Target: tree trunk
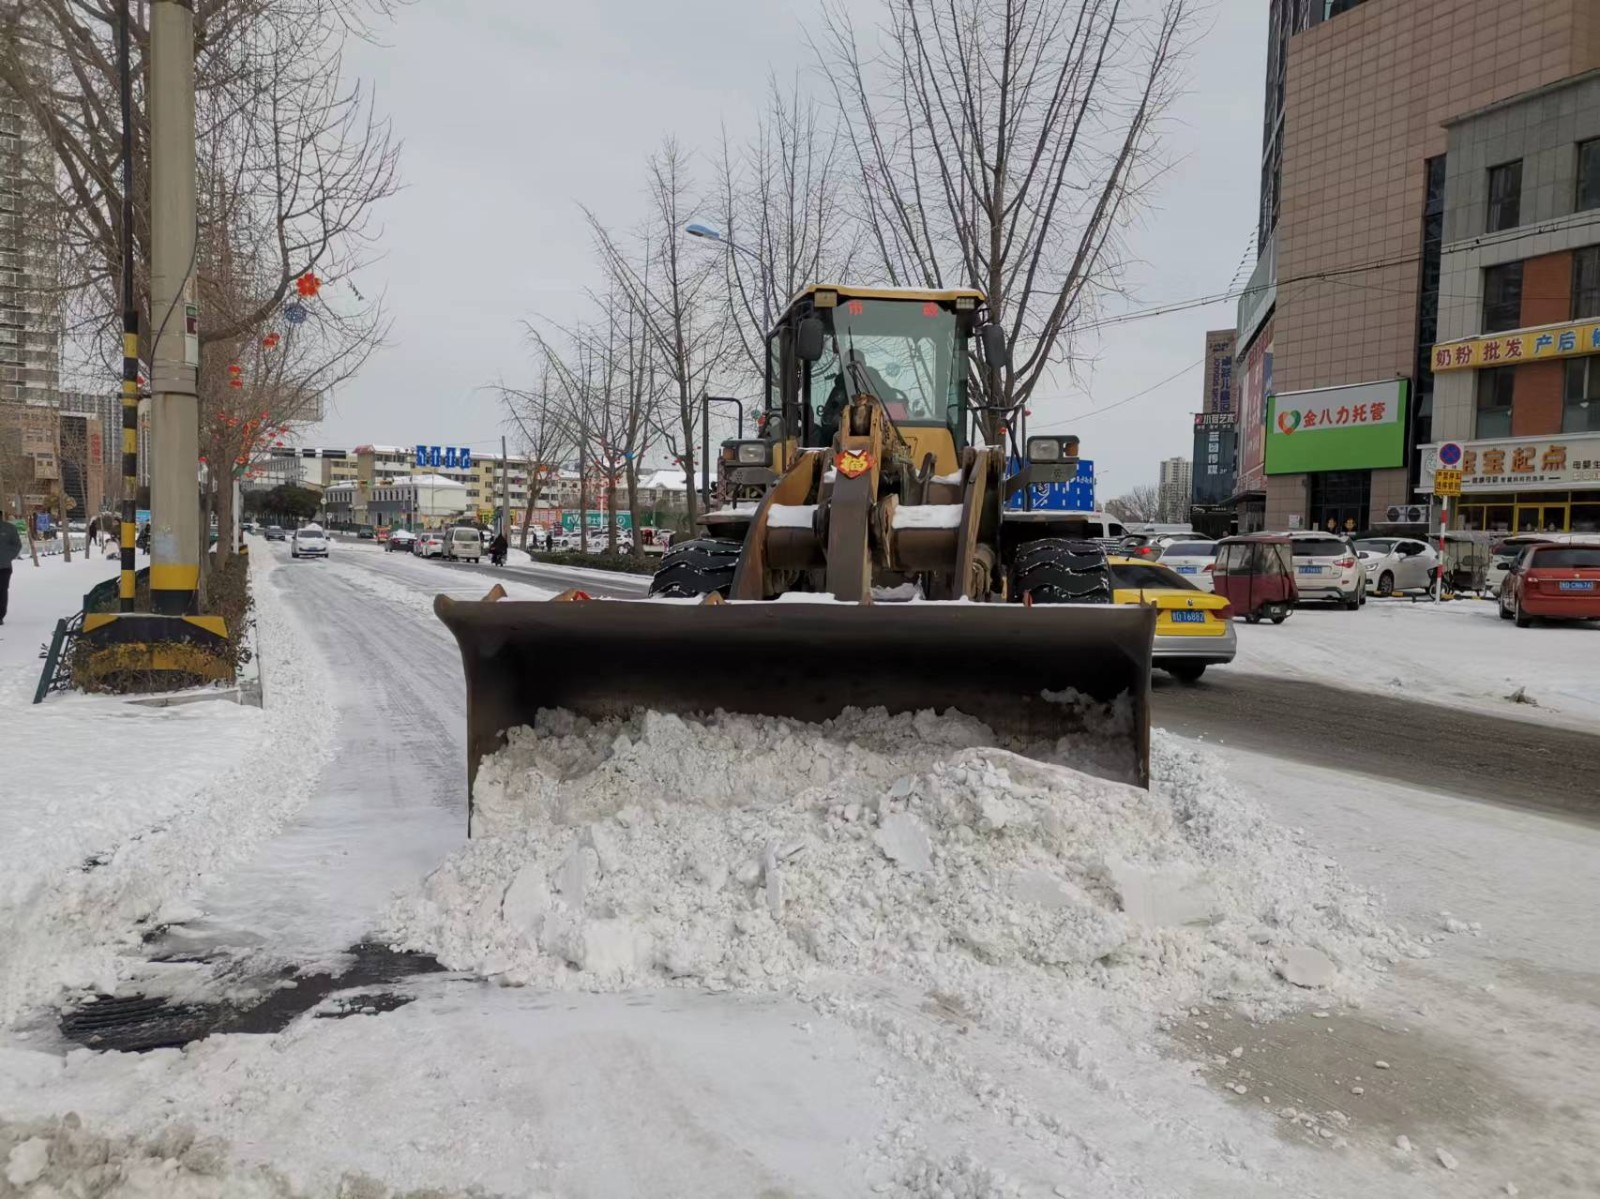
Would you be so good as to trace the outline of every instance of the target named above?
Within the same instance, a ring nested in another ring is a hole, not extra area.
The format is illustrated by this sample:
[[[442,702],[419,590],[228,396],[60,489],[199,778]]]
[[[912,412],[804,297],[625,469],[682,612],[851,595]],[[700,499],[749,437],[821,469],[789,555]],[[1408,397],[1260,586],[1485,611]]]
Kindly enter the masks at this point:
[[[580,551],[586,552],[588,547],[588,532],[587,515],[589,507],[588,480],[581,456],[579,466],[579,491],[578,534],[580,546]]]
[[[607,552],[614,557],[617,553],[616,476],[608,467],[606,479]]]
[[[687,395],[686,385],[680,380],[680,410],[684,447],[684,466],[687,484],[686,502],[689,526],[692,530],[696,523],[698,508],[696,448],[694,433],[693,411]]]
[[[67,497],[63,489],[60,497],[59,504],[60,518],[59,522],[63,545],[64,562],[70,564],[72,560],[71,532],[67,518]]]
[[[529,484],[529,492],[520,531],[520,548],[524,553],[528,553],[528,540],[531,523],[538,497],[538,493],[530,477]]]
[[[218,537],[215,561],[215,566],[221,568],[227,565],[234,551],[233,534],[234,521],[233,484],[230,477],[219,486],[216,501],[216,507],[218,523]]]
[[[633,533],[633,552],[636,557],[643,554],[643,531],[641,525],[639,508],[637,467],[631,458],[626,465],[626,487],[628,499],[628,507]]]

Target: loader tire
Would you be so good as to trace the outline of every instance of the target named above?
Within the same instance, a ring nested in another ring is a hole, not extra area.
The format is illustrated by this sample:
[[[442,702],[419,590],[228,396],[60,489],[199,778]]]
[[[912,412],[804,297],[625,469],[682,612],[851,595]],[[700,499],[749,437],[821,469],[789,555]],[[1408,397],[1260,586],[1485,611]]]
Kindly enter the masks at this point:
[[[1028,598],[1034,604],[1109,604],[1113,602],[1111,577],[1103,549],[1092,543],[1056,538],[1047,538],[1027,543],[1019,548],[1013,560],[1011,594],[1020,599]]]
[[[742,547],[741,541],[716,538],[698,538],[669,547],[651,581],[648,595],[678,598],[693,598],[715,593],[725,597],[731,588]]]

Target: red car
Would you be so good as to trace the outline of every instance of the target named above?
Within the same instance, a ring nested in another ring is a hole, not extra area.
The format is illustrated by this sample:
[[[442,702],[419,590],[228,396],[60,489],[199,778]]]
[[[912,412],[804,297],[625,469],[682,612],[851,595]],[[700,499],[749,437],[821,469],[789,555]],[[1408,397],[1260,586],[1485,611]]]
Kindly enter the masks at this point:
[[[1535,619],[1600,620],[1600,547],[1576,545],[1541,544],[1528,547],[1506,575],[1499,594],[1499,612],[1502,619],[1514,620],[1518,628],[1528,628]]]

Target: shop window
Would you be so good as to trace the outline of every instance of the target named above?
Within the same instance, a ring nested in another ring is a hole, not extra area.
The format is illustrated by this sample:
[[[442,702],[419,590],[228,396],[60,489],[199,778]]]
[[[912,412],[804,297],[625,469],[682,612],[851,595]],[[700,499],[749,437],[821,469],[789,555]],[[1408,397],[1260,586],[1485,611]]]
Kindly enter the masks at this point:
[[[1514,506],[1508,497],[1504,503],[1477,503],[1461,506],[1459,510],[1461,517],[1461,528],[1469,531],[1510,532],[1514,516]]]
[[[1496,368],[1478,371],[1475,437],[1481,439],[1510,437],[1512,429],[1512,413],[1514,378],[1514,368]]]
[[[1574,492],[1570,494],[1571,506],[1570,532],[1600,533],[1600,492]]]
[[[1573,258],[1572,320],[1600,317],[1600,246],[1593,246],[1575,251]]]
[[[1600,357],[1589,357],[1571,360],[1567,363],[1562,432],[1569,433],[1600,432]]]
[[[1521,327],[1521,317],[1523,277],[1523,263],[1519,261],[1486,268],[1484,272],[1484,332],[1491,333]]]
[[[1487,232],[1491,233],[1516,228],[1520,223],[1520,205],[1522,181],[1522,160],[1516,160],[1490,169],[1487,226]]]
[[[1578,159],[1576,211],[1600,209],[1600,138],[1578,144]]]

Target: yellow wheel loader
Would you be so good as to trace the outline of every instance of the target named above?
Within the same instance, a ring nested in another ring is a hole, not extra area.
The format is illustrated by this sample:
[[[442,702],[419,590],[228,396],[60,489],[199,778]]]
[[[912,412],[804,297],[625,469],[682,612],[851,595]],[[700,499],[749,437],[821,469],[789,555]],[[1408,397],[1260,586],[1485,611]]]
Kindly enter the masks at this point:
[[[469,787],[482,760],[542,709],[565,708],[598,720],[645,708],[687,714],[727,711],[826,721],[852,708],[960,710],[984,721],[1007,741],[1039,741],[1078,731],[1120,743],[1129,781],[1148,783],[1149,684],[1156,613],[1152,607],[1114,605],[1103,546],[1086,539],[1083,514],[1031,508],[1035,486],[1076,476],[1078,439],[1047,435],[1017,446],[1009,413],[976,403],[974,376],[1005,368],[1006,343],[978,291],[812,286],[795,298],[768,337],[767,400],[758,438],[723,443],[718,466],[717,504],[699,517],[707,535],[669,548],[643,601],[468,602],[439,597],[434,607],[461,645],[467,681]]]

